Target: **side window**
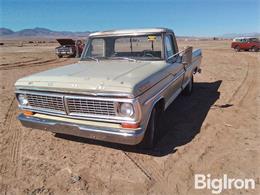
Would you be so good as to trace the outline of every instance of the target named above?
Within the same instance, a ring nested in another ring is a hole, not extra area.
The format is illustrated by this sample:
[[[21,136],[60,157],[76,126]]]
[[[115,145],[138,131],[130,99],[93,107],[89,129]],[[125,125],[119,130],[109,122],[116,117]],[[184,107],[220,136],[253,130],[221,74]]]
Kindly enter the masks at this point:
[[[166,58],[168,58],[173,55],[174,55],[175,52],[174,51],[173,43],[172,38],[170,35],[166,35],[165,38],[165,46]]]

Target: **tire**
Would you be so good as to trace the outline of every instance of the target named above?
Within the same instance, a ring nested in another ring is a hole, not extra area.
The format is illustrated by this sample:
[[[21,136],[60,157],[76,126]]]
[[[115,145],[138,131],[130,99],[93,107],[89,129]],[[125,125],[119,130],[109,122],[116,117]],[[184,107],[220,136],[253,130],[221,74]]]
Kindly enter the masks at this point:
[[[62,58],[63,56],[62,55],[58,55],[58,58]]]
[[[183,91],[183,95],[188,96],[190,96],[191,95],[193,91],[193,87],[194,83],[193,75],[192,75],[190,80],[188,84],[184,89]]]
[[[254,46],[254,48],[253,46],[251,50],[254,52],[258,52],[259,49],[258,48]]]
[[[159,130],[158,131],[159,123],[159,109],[156,107],[154,107],[151,114],[146,131],[144,137],[142,141],[138,146],[139,148],[146,149],[150,149],[154,148],[154,147],[158,140]]]
[[[236,52],[240,52],[240,50],[241,50],[239,46],[237,46],[234,48]]]

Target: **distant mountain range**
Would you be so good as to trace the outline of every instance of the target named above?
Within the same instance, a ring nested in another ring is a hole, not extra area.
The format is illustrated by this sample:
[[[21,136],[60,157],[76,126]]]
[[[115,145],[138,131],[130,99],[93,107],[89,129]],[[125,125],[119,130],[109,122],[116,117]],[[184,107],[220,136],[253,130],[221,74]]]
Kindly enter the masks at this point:
[[[66,37],[86,37],[88,36],[90,32],[89,31],[81,32],[62,31],[55,31],[45,28],[41,28],[37,27],[33,29],[25,29],[18,31],[14,31],[10,29],[6,28],[0,28],[0,37],[7,38],[13,38],[24,37],[22,38],[31,37],[42,37],[47,38]]]
[[[19,38],[54,38],[69,37],[73,38],[74,37],[87,37],[90,33],[90,31],[81,32],[61,31],[55,31],[45,28],[35,27],[37,28],[29,29],[25,29],[18,31],[14,31],[10,29],[6,28],[0,28],[0,38],[12,38],[10,39]],[[233,33],[225,34],[215,37],[224,38],[230,38],[247,36],[254,37],[260,37],[260,33],[254,32],[252,33]],[[197,37],[189,36],[177,36],[177,38],[195,38]]]
[[[219,37],[225,38],[229,38],[242,37],[260,37],[260,33],[254,32],[250,33],[234,33],[224,34]]]

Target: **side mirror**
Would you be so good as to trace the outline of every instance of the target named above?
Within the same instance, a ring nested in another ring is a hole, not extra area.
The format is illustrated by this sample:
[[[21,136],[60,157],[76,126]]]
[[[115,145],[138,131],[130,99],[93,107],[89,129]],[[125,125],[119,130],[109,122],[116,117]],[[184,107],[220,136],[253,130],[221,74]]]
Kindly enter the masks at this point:
[[[178,63],[182,63],[182,56],[180,55],[178,55],[176,62]]]
[[[182,63],[184,66],[188,66],[187,65],[192,63],[192,49],[194,48],[190,47],[186,47],[184,51],[183,50],[182,59]]]

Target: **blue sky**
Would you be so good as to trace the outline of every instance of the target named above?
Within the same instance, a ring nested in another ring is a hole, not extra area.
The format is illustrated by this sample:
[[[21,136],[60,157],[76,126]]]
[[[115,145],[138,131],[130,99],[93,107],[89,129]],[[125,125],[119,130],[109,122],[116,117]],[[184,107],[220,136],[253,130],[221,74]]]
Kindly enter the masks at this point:
[[[20,30],[26,28],[43,27],[55,30],[82,31],[91,31],[121,28],[158,27],[167,27],[173,29],[177,35],[211,36],[220,35],[227,33],[237,33],[260,32],[260,0],[166,0],[101,0],[0,0],[0,26],[9,28],[15,30]]]

